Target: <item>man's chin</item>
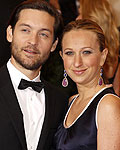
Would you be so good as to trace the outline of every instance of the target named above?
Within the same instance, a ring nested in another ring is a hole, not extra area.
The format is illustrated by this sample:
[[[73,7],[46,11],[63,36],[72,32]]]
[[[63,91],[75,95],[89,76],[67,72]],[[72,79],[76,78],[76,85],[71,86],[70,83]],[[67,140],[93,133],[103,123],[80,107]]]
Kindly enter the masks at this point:
[[[39,69],[41,65],[39,64],[31,64],[33,65],[29,64],[21,64],[22,67],[28,70],[32,70],[30,71],[34,70],[38,70]]]

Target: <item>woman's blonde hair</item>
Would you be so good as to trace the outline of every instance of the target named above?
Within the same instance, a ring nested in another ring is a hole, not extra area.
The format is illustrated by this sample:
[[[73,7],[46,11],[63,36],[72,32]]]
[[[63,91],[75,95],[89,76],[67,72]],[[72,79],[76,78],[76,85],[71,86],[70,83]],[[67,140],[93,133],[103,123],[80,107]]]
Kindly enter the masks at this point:
[[[79,19],[74,21],[73,21],[67,24],[64,29],[63,32],[61,39],[61,43],[62,41],[62,40],[65,34],[71,31],[72,30],[81,30],[79,29],[83,30],[87,30],[95,33],[97,38],[97,40],[99,44],[100,52],[101,52],[106,48],[105,37],[103,31],[99,25],[95,22],[91,20],[87,19]]]
[[[108,48],[108,54],[107,59],[105,64],[106,68],[110,66],[113,66],[114,62],[116,62],[118,60],[119,46],[119,32],[117,26],[116,18],[112,8],[108,1],[106,0],[80,0],[80,7],[82,15],[82,19],[90,19],[96,22],[99,24],[103,31],[106,38],[106,44]]]

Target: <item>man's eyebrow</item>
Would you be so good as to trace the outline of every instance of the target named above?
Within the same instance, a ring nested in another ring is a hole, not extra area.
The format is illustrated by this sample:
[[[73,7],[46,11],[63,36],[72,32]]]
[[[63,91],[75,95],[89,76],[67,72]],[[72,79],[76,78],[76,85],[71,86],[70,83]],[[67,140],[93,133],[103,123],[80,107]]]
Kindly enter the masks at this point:
[[[46,28],[41,28],[40,31],[46,31],[52,33],[51,30],[50,30]]]
[[[46,31],[52,33],[51,30],[50,30],[46,28],[42,28],[38,31]],[[25,24],[23,23],[19,25],[21,26],[25,26],[31,28],[32,28],[29,24]]]
[[[21,23],[23,24],[18,25],[21,26],[25,26],[31,28],[31,26],[27,24]]]

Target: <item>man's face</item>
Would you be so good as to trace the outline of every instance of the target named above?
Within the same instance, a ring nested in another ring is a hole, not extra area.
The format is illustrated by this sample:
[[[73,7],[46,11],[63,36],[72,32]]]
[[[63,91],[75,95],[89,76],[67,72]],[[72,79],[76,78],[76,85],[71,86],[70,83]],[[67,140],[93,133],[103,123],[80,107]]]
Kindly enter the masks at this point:
[[[51,51],[54,51],[57,42],[53,43],[54,33],[54,24],[55,20],[54,17],[53,17],[46,12],[33,9],[25,9],[21,11],[20,14],[18,21],[15,26],[14,31],[12,30],[11,26],[8,26],[7,33],[7,38],[10,43],[11,41],[11,54],[12,54],[11,58],[11,62],[17,67],[23,67],[24,69],[31,70],[35,70],[40,69],[42,64],[47,60]]]

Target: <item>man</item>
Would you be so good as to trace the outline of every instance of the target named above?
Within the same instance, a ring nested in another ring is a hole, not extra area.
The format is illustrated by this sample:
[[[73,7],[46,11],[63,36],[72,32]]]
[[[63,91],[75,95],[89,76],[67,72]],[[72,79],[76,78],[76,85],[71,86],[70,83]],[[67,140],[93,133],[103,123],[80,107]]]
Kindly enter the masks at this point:
[[[33,1],[26,1],[17,6],[10,19],[9,24],[7,30],[7,39],[11,44],[11,57],[7,64],[0,69],[0,149],[3,150],[49,150],[51,146],[53,137],[56,130],[59,124],[63,118],[67,105],[67,97],[50,84],[40,78],[40,71],[42,66],[44,62],[48,59],[50,52],[54,51],[56,47],[58,39],[57,39],[60,23],[60,17],[56,10],[53,7],[43,0],[39,1],[31,0]],[[41,84],[41,92],[40,90],[37,84]],[[29,84],[30,88],[26,86]],[[33,81],[30,83],[27,81]]]

